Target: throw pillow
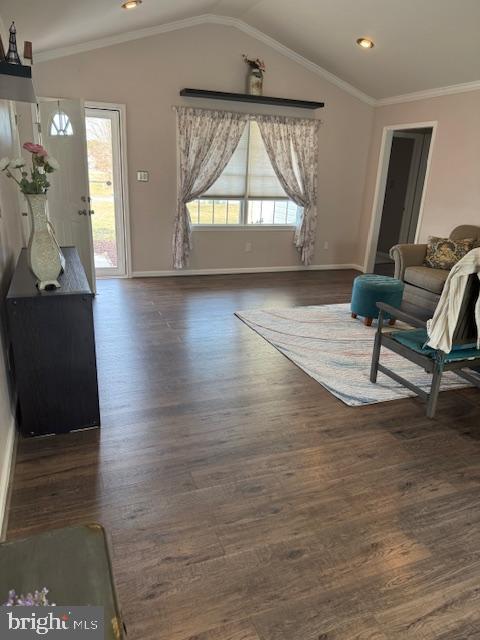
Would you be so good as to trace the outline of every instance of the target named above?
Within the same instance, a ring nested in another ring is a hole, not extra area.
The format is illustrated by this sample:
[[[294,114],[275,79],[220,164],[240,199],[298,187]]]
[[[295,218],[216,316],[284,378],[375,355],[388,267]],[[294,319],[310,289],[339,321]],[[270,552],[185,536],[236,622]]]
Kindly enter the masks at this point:
[[[428,241],[426,257],[424,262],[425,266],[438,269],[450,270],[457,262],[473,249],[474,243],[474,239],[469,239],[453,240],[446,238],[435,237],[431,236]]]

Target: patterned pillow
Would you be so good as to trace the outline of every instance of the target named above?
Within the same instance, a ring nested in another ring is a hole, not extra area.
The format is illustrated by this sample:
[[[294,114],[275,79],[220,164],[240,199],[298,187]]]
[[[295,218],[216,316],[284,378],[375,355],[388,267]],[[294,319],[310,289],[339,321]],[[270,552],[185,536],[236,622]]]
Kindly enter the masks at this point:
[[[462,258],[473,249],[475,239],[469,239],[453,240],[446,238],[442,238],[430,236],[428,240],[427,251],[424,265],[432,268],[449,270]]]

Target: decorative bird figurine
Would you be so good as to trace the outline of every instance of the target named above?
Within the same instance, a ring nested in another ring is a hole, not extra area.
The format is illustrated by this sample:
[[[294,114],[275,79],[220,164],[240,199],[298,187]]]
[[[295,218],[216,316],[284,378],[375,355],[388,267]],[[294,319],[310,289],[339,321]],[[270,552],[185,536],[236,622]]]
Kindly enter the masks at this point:
[[[13,21],[9,31],[10,32],[9,41],[9,48],[6,56],[5,61],[11,64],[21,65],[21,61],[18,53],[16,39],[16,29],[15,24]]]

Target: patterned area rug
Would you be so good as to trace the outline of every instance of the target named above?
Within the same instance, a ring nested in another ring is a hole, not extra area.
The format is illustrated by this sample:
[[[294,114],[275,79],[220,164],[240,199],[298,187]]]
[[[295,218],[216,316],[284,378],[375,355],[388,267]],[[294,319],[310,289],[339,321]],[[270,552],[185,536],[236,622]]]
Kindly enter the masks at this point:
[[[350,304],[338,304],[269,310],[256,310],[237,312],[238,317],[326,389],[349,406],[358,406],[403,398],[416,395],[379,372],[377,385],[369,382],[370,365],[375,334],[375,327],[365,327],[360,319],[355,320],[350,317]],[[380,362],[428,392],[432,377],[419,367],[389,350],[382,349]],[[450,371],[443,378],[442,391],[471,386]]]

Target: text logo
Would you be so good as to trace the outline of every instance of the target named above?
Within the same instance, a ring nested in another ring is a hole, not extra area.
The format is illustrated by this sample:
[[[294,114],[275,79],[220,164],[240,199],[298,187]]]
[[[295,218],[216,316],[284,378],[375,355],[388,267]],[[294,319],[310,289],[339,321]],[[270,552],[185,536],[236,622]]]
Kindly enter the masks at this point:
[[[76,607],[46,606],[31,607],[25,606],[2,606],[0,610],[0,640],[29,640],[43,638],[52,638],[56,640],[72,638],[94,640],[104,640],[104,618],[103,607],[80,606]]]

